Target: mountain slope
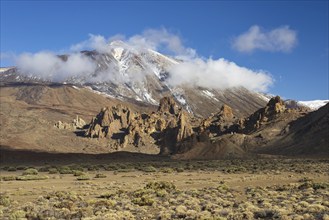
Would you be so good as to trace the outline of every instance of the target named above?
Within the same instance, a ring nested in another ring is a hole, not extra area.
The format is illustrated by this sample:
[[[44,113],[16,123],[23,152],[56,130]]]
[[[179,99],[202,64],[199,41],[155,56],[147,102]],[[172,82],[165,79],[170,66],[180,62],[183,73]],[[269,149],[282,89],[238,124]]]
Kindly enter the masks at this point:
[[[290,123],[288,129],[288,134],[283,138],[279,140],[267,148],[261,150],[261,152],[272,154],[289,155],[311,155],[325,157],[329,157],[329,104],[326,105],[317,110],[297,119],[297,120]]]
[[[23,83],[12,85],[2,85],[0,89],[0,145],[9,147],[12,149],[23,149],[37,151],[70,153],[101,153],[108,152],[107,142],[101,141],[90,140],[82,138],[78,130],[73,129],[69,130],[65,129],[60,129],[54,126],[59,121],[70,124],[77,115],[89,123],[94,115],[104,106],[114,106],[123,102],[119,100],[107,97],[96,93],[89,89],[76,87],[71,85],[50,84],[46,85],[40,84]],[[136,111],[149,112],[156,110],[153,106],[135,102],[136,103],[124,103]]]
[[[103,53],[95,51],[82,51],[81,53],[90,58],[97,66],[96,71],[88,74],[67,78],[59,83],[64,83],[82,86],[90,86],[93,90],[105,93],[114,98],[126,101],[140,101],[149,104],[158,105],[158,100],[165,96],[173,96],[179,105],[186,109],[187,111],[203,117],[208,117],[211,113],[219,111],[222,105],[226,104],[230,105],[237,116],[244,117],[250,114],[266,104],[267,98],[261,94],[253,92],[241,87],[219,90],[221,89],[210,89],[192,86],[193,87],[181,86],[171,86],[168,82],[171,67],[182,62],[149,49],[138,49],[131,47],[120,41],[115,41],[108,45],[108,50]],[[47,83],[51,82],[46,73],[40,77],[36,76],[32,73],[24,74],[20,73],[17,69],[13,68],[5,71],[0,74],[0,79],[1,83],[8,82],[30,82]],[[60,58],[65,61],[69,56],[61,54]]]

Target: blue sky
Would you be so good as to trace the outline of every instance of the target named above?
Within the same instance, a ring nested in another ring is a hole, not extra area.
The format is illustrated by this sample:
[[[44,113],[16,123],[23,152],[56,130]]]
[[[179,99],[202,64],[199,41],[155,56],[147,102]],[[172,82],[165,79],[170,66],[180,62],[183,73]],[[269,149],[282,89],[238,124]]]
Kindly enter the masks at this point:
[[[89,34],[100,35],[108,38],[117,34],[123,34],[128,38],[142,33],[148,29],[159,29],[163,28],[179,37],[186,48],[191,48],[195,49],[199,57],[216,59],[224,58],[235,63],[240,66],[253,70],[264,70],[270,73],[275,81],[268,91],[269,93],[278,94],[284,97],[300,100],[329,99],[328,88],[328,1],[159,1],[155,2],[147,1],[14,1],[1,1],[1,66],[14,65],[10,55],[18,55],[24,52],[53,51],[67,51],[71,46],[89,39]],[[295,34],[290,40],[285,38],[283,48],[281,42],[274,42],[277,38],[270,37],[278,30],[282,31],[284,28],[288,34]],[[250,36],[254,36],[252,43],[249,48],[234,46],[239,38],[242,46],[250,43]],[[259,31],[251,32],[251,27],[255,27]],[[248,37],[241,38],[244,34]]]

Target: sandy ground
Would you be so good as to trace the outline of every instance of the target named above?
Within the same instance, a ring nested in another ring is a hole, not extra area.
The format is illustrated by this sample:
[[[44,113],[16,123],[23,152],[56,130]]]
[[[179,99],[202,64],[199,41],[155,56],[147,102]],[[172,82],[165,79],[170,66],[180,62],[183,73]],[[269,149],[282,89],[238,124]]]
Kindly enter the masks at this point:
[[[153,181],[166,181],[174,183],[178,189],[201,189],[205,187],[216,187],[222,180],[236,192],[236,196],[243,200],[243,193],[246,187],[263,187],[296,183],[303,178],[309,178],[317,182],[329,182],[329,174],[322,174],[310,173],[298,174],[291,172],[283,172],[263,174],[250,174],[246,173],[234,174],[229,174],[218,171],[201,171],[165,173],[147,173],[139,171],[128,172],[104,171],[89,171],[88,174],[90,177],[94,177],[96,173],[102,173],[106,175],[106,178],[93,178],[87,181],[78,181],[76,177],[71,174],[50,174],[44,173],[50,178],[46,180],[28,181],[0,181],[1,192],[11,195],[13,199],[23,202],[31,201],[50,191],[73,191],[83,195],[87,198],[96,197],[105,192],[109,191],[114,191],[119,189],[132,191],[142,187],[147,183]],[[15,172],[1,171],[1,176],[21,175],[22,172]]]

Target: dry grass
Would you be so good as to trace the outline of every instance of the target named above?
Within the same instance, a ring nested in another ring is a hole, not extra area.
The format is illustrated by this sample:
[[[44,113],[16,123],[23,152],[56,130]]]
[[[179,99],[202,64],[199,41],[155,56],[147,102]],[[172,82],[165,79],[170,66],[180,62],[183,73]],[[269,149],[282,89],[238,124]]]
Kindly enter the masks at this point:
[[[0,219],[154,219],[328,219],[329,213],[329,161],[303,160],[251,160],[247,161],[233,160],[225,161],[204,161],[123,163],[84,165],[73,164],[65,166],[55,166],[19,169],[2,167],[0,187]],[[43,175],[43,173],[47,174],[48,179],[32,180]],[[18,179],[24,178],[32,178],[28,184]]]

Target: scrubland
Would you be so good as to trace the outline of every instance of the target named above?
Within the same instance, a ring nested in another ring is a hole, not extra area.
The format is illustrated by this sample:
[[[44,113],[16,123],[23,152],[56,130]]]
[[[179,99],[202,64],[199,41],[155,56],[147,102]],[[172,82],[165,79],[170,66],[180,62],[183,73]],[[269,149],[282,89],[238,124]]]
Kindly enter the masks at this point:
[[[93,163],[34,166],[26,165],[1,166],[0,199],[0,219],[7,219],[329,219],[329,160],[281,159],[236,160],[198,161],[165,161]]]

